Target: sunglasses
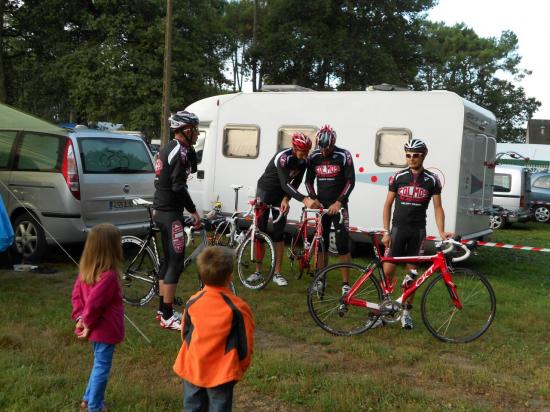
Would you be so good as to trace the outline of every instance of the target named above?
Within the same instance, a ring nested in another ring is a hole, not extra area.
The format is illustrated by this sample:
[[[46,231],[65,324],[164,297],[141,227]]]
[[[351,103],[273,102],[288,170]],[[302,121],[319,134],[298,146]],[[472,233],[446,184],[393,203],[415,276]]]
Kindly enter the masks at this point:
[[[423,155],[420,153],[407,153],[406,156],[406,158],[412,158],[417,159],[415,158],[419,158]]]

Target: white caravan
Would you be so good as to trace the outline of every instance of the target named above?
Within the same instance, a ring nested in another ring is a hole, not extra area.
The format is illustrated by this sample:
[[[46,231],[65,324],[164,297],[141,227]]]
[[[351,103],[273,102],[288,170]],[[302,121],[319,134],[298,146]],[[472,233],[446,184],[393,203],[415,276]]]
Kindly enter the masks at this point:
[[[208,211],[217,199],[221,200],[225,214],[234,210],[234,192],[230,186],[236,184],[244,186],[239,195],[239,210],[244,210],[248,200],[254,196],[257,182],[275,152],[289,146],[291,133],[301,131],[313,138],[318,128],[328,123],[337,131],[337,145],[350,151],[353,157],[357,184],[350,197],[349,207],[352,236],[357,240],[360,236],[356,229],[377,229],[382,227],[382,212],[390,176],[406,166],[403,144],[413,138],[422,138],[430,148],[424,167],[439,174],[443,187],[442,198],[446,216],[446,229],[468,238],[479,238],[490,234],[488,217],[478,212],[492,206],[492,188],[494,172],[496,122],[493,114],[451,92],[379,91],[326,92],[302,91],[239,93],[210,97],[191,104],[186,110],[196,113],[200,120],[200,137],[196,149],[202,153],[197,173],[189,182],[189,190],[199,210]],[[295,200],[290,202],[289,226],[298,220],[301,207]],[[431,204],[428,213],[427,235],[438,235]],[[303,183],[299,191],[306,194]]]

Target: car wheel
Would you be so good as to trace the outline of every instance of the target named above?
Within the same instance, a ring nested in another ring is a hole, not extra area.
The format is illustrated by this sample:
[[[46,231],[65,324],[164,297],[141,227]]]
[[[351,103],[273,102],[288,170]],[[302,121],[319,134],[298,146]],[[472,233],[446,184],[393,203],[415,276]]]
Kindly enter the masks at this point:
[[[46,244],[44,231],[35,217],[27,213],[25,213],[16,218],[14,225],[15,240],[14,245],[17,253],[23,257],[23,259],[33,262],[38,262],[42,257],[46,249]]]
[[[491,215],[490,218],[490,229],[495,230],[503,228],[506,224],[506,219],[500,215]]]
[[[537,222],[544,223],[548,223],[550,220],[550,210],[548,206],[539,206],[535,209],[534,214],[534,216]]]

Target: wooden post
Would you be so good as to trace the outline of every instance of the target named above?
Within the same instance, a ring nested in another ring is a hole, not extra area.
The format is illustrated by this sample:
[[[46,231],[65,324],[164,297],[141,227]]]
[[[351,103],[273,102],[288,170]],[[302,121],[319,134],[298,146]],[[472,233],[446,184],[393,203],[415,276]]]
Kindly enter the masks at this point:
[[[164,147],[168,143],[170,130],[169,127],[168,118],[170,115],[171,81],[172,41],[172,31],[173,9],[173,0],[167,0],[166,24],[165,29],[165,48],[164,63],[163,86],[162,108],[161,121],[161,134],[160,138],[161,142],[161,147]]]

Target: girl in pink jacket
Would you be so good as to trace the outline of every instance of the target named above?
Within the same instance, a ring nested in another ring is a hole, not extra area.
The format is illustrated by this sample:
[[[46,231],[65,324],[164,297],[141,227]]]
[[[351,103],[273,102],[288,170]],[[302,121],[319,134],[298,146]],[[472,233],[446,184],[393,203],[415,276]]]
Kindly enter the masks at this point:
[[[85,393],[81,405],[81,409],[93,412],[102,410],[104,406],[104,395],[107,384],[115,346],[124,339],[124,311],[118,269],[123,260],[122,255],[120,231],[111,224],[106,223],[95,226],[88,235],[79,266],[79,274],[75,282],[72,293],[72,318],[76,323],[75,333],[79,339],[87,339],[91,342],[94,356],[94,362]]]

